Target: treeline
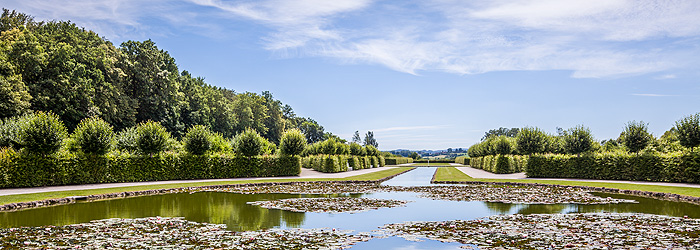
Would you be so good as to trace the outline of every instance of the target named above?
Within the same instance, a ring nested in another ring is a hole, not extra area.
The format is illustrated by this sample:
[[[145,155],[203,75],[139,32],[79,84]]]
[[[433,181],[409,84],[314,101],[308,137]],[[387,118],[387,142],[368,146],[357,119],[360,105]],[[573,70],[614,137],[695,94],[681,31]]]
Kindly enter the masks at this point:
[[[117,132],[146,121],[158,122],[176,138],[182,137],[189,128],[195,125],[203,125],[227,138],[232,137],[248,128],[253,129],[269,141],[278,144],[285,130],[296,128],[303,132],[308,142],[312,143],[334,137],[313,119],[296,116],[291,107],[273,98],[271,92],[255,93],[241,93],[207,84],[203,78],[193,76],[185,70],[180,70],[168,52],[158,48],[153,41],[127,41],[117,47],[94,32],[79,27],[69,21],[38,22],[26,14],[4,9],[0,21],[0,119],[42,111],[57,114],[71,132],[84,118],[98,117],[112,125]]]
[[[508,173],[525,171],[528,177],[590,178],[599,179],[691,182],[700,183],[700,154],[695,150],[700,144],[700,113],[684,117],[676,122],[673,127],[657,138],[649,132],[647,123],[634,121],[628,122],[618,138],[600,141],[595,140],[590,130],[581,125],[566,130],[558,129],[556,135],[548,134],[535,127],[527,127],[520,129],[503,129],[489,131],[482,141],[468,148],[470,166],[498,173]],[[517,134],[503,134],[517,130]]]

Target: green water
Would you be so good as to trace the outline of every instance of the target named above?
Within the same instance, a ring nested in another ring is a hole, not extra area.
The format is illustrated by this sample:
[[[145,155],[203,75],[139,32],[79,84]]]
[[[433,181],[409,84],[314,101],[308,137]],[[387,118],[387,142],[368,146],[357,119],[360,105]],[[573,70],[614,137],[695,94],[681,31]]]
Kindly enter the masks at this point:
[[[700,218],[700,206],[692,204],[623,195],[599,194],[600,196],[636,200],[633,204],[582,205],[569,204],[547,205],[532,205],[477,202],[439,201],[421,198],[414,193],[382,193],[349,195],[345,194],[329,196],[344,196],[407,200],[413,201],[404,207],[386,208],[353,214],[305,213],[266,209],[246,204],[252,201],[307,197],[330,197],[326,195],[260,194],[242,194],[207,192],[200,192],[191,194],[185,193],[148,196],[80,203],[10,212],[0,212],[0,227],[7,228],[11,227],[73,224],[108,218],[135,218],[156,216],[169,217],[182,217],[192,221],[225,224],[229,230],[238,231],[256,230],[270,228],[334,228],[355,230],[355,232],[368,232],[385,224],[412,221],[468,220],[497,214],[532,213],[581,213],[588,212],[645,213]],[[418,242],[410,242],[391,237],[387,239],[374,240],[356,245],[351,249],[374,249],[382,247],[417,249],[457,249],[460,245],[455,243],[449,244],[432,241]],[[427,185],[436,168],[419,168],[385,183],[392,185]]]

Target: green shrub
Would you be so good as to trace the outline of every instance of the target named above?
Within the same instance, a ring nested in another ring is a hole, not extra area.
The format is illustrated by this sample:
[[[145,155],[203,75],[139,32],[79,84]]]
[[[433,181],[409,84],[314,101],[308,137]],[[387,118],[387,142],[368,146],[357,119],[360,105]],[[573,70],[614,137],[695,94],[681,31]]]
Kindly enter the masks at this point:
[[[282,136],[279,147],[281,155],[300,155],[306,147],[307,145],[306,139],[304,135],[300,130],[296,129],[292,129],[285,132]]]
[[[378,156],[379,154],[379,150],[375,149],[377,148],[371,145],[367,145],[363,148],[365,148],[366,154],[368,156]]]
[[[385,165],[398,165],[403,164],[410,163],[414,162],[412,158],[404,157],[388,157],[386,158],[385,159]]]
[[[348,159],[348,167],[354,169],[352,170],[357,170],[361,169],[360,161],[358,157],[356,156],[350,156]]]
[[[22,122],[19,133],[19,137],[22,147],[30,153],[34,153],[46,155],[55,153],[60,149],[67,134],[67,130],[63,123],[58,116],[53,113],[37,112],[37,113],[28,117],[26,122]]]
[[[564,137],[564,147],[566,152],[572,154],[580,154],[586,152],[592,151],[595,141],[589,129],[581,125],[569,129]]]
[[[380,155],[381,156],[378,156],[379,163],[379,167],[384,167],[386,165],[386,161],[385,157]]]
[[[244,156],[251,157],[259,155],[263,153],[263,148],[265,145],[264,139],[253,129],[247,129],[235,137],[235,151],[236,153]]]
[[[466,156],[460,156],[455,158],[455,163],[458,163],[464,165],[470,165],[470,158]]]
[[[534,127],[526,127],[521,129],[516,137],[516,148],[519,153],[524,154],[530,154],[541,153],[545,151],[547,142],[547,135],[542,131],[538,128]]]
[[[27,121],[29,116],[22,116],[10,117],[0,120],[0,148],[5,147],[10,147],[16,149],[21,149],[21,143],[19,135],[22,127],[22,123]]]
[[[89,154],[103,155],[109,152],[114,142],[114,134],[112,126],[110,124],[98,117],[84,119],[78,124],[71,137],[74,143],[81,152]]]
[[[183,139],[184,145],[185,150],[190,154],[195,155],[201,155],[207,153],[212,147],[212,133],[206,126],[200,125],[196,125],[189,128],[185,135]]]
[[[469,158],[469,163],[471,167],[484,170],[490,172],[500,174],[506,174],[522,172],[526,170],[528,166],[528,156],[514,155],[487,155],[489,156],[475,157]]]
[[[514,150],[514,145],[515,143],[514,138],[509,137],[505,136],[498,136],[495,140],[495,153],[498,154],[512,154]]]
[[[349,145],[350,149],[350,153],[351,155],[360,156],[364,156],[366,153],[365,149],[359,144],[354,142]]]
[[[212,132],[211,135],[211,146],[210,151],[216,153],[232,153],[233,151],[232,142],[224,137],[221,133],[216,132]]]
[[[681,145],[692,150],[690,151],[692,152],[694,148],[700,146],[700,113],[699,113],[685,117],[678,121],[676,121],[676,126],[677,136],[679,141]]]
[[[652,140],[654,140],[653,136],[648,132],[648,124],[641,122],[632,121],[627,123],[623,132],[623,142],[627,149],[634,153],[636,153],[647,147]]]
[[[138,146],[137,142],[138,138],[138,134],[136,128],[137,127],[130,127],[123,130],[117,134],[116,139],[116,145],[115,145],[118,150],[127,151],[125,152],[133,153],[138,151]]]
[[[372,156],[370,157],[372,168],[376,168],[379,167],[379,160],[377,156]]]
[[[139,153],[146,155],[158,154],[165,151],[168,148],[171,137],[170,133],[158,122],[149,121],[139,124],[136,129],[136,144]]]

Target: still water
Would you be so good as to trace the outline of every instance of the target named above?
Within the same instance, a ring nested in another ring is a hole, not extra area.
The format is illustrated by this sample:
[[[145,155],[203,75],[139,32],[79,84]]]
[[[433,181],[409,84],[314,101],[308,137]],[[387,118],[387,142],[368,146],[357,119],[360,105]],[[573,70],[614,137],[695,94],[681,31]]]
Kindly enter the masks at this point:
[[[700,206],[692,204],[659,200],[626,195],[596,194],[600,196],[635,200],[640,203],[628,204],[584,205],[569,204],[549,205],[530,205],[483,202],[441,201],[420,198],[414,193],[388,193],[321,195],[276,194],[242,194],[207,192],[200,192],[191,194],[185,193],[148,196],[80,203],[10,212],[0,212],[0,227],[5,228],[11,227],[73,224],[108,218],[136,218],[156,216],[167,217],[182,217],[191,221],[225,224],[229,230],[240,231],[256,230],[270,228],[334,228],[359,232],[370,232],[385,224],[415,221],[468,220],[498,214],[505,214],[610,212],[623,213],[634,212],[700,218]],[[290,212],[273,209],[265,209],[245,203],[253,201],[308,197],[337,197],[340,196],[363,197],[372,198],[406,200],[412,201],[404,207],[386,208],[353,214],[343,213],[338,214]],[[383,239],[375,239],[355,245],[352,249],[375,249],[379,248],[394,249],[459,249],[460,243],[442,243],[435,241],[411,242],[394,237]],[[436,168],[424,167],[406,173],[384,183],[388,185],[419,186],[428,185]]]

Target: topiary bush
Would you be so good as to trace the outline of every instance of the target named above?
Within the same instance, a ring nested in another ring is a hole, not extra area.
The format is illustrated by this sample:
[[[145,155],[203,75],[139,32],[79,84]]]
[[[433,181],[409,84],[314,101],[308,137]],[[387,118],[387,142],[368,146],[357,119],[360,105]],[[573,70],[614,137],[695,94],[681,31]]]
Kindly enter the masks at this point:
[[[259,155],[263,153],[263,148],[265,145],[264,139],[253,129],[247,129],[235,137],[234,147],[236,153],[244,156],[251,157]]]
[[[646,148],[649,143],[654,140],[653,136],[648,132],[648,124],[641,122],[632,121],[627,123],[624,130],[622,139],[624,144],[630,152],[637,153],[643,149]]]
[[[592,135],[590,130],[582,125],[575,126],[577,127],[569,129],[564,137],[564,147],[566,152],[572,154],[580,154],[586,152],[592,151],[595,141]]]
[[[379,150],[375,147],[371,145],[366,145],[365,147],[366,155],[369,156],[378,156],[379,154]]]
[[[200,125],[196,125],[189,128],[185,135],[183,139],[185,149],[187,153],[194,155],[202,155],[208,152],[212,147],[212,133],[206,126]]]
[[[351,155],[358,156],[363,156],[367,153],[366,152],[362,146],[360,144],[352,142],[349,146],[349,150]]]
[[[526,154],[530,154],[541,153],[545,151],[548,139],[546,134],[543,131],[536,127],[526,127],[521,129],[518,133],[516,137],[516,148],[519,153]]]
[[[306,139],[304,135],[300,130],[296,129],[292,129],[285,132],[282,136],[279,147],[281,155],[299,155],[303,152],[307,145]]]
[[[157,122],[150,121],[143,123],[139,124],[136,129],[136,144],[139,153],[146,155],[158,154],[165,151],[168,147],[171,136],[164,126]]]
[[[71,138],[78,149],[84,153],[99,155],[103,155],[110,151],[114,143],[114,134],[112,126],[110,124],[98,117],[84,119],[80,122],[72,134]]]
[[[26,122],[22,122],[19,133],[19,138],[21,146],[30,153],[42,154],[44,155],[56,153],[60,149],[67,134],[67,130],[64,124],[56,114],[50,112],[46,113],[40,111],[28,117],[27,118]]]

